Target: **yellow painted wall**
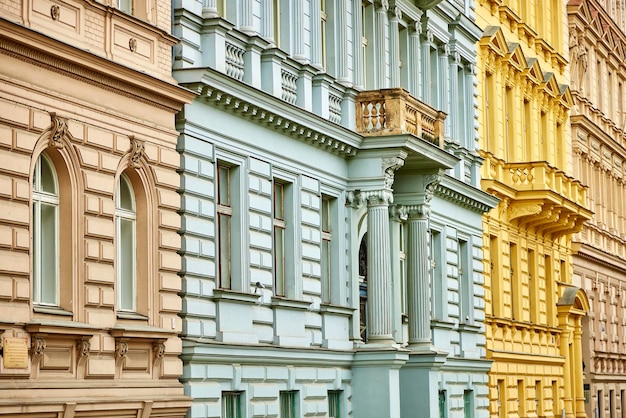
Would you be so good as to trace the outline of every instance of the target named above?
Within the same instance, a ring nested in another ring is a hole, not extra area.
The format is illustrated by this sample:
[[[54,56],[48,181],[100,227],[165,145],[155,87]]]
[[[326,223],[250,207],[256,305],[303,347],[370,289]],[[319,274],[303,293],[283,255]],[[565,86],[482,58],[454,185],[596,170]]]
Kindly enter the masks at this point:
[[[486,160],[482,170],[482,188],[502,199],[500,205],[484,216],[484,245],[486,281],[486,330],[488,355],[494,362],[489,376],[491,417],[560,416],[564,409],[567,417],[583,417],[580,319],[588,305],[583,293],[572,285],[571,235],[592,215],[585,207],[586,188],[571,176],[572,168],[568,111],[572,104],[569,82],[565,2],[558,0],[484,0],[477,2],[477,23],[485,32],[479,43],[477,62],[481,151]]]

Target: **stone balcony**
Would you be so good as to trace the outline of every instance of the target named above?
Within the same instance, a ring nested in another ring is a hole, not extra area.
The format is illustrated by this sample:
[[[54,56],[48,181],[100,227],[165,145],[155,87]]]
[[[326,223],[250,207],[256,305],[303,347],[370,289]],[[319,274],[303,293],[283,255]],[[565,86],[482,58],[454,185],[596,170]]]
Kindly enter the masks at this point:
[[[356,99],[356,131],[365,136],[382,136],[404,134],[412,134],[441,148],[444,146],[444,121],[447,114],[437,110],[413,97],[405,90],[401,88],[393,88],[359,92]]]
[[[494,193],[504,201],[504,207],[509,221],[514,221],[520,226],[540,234],[549,235],[555,238],[566,234],[580,232],[583,223],[591,219],[592,212],[586,208],[587,188],[577,180],[544,161],[511,163],[497,158],[491,154],[482,152],[485,159],[486,174],[482,183],[485,190]]]

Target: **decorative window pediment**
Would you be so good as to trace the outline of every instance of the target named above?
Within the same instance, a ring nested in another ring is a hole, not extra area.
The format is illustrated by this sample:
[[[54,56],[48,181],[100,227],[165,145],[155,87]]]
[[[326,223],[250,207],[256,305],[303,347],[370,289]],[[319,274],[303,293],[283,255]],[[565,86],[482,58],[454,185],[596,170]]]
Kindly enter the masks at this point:
[[[494,26],[488,26],[485,30],[481,39],[480,44],[489,48],[499,56],[504,57],[509,53],[509,49],[507,43],[500,27]]]
[[[544,77],[537,58],[527,58],[526,62],[527,66],[527,71],[526,75],[531,82],[536,85],[540,85],[544,81]]]
[[[506,58],[509,64],[517,70],[521,72],[525,69],[527,65],[527,61],[525,56],[519,43],[507,43],[508,50],[508,54]]]

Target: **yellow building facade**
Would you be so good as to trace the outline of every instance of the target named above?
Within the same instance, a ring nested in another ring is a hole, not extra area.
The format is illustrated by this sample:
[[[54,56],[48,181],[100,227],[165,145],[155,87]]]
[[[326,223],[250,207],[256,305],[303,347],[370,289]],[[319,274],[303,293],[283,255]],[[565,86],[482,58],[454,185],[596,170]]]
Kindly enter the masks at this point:
[[[569,121],[569,114],[573,101],[569,86],[569,60],[566,5],[562,0],[484,0],[476,2],[477,24],[485,30],[480,41],[477,66],[479,98],[481,151],[485,161],[482,170],[482,188],[501,199],[499,205],[484,216],[486,340],[488,358],[494,361],[489,377],[491,417],[561,417],[585,417],[582,356],[582,320],[588,310],[588,301],[584,293],[572,283],[572,237],[592,215],[586,204],[587,188],[573,176]]]

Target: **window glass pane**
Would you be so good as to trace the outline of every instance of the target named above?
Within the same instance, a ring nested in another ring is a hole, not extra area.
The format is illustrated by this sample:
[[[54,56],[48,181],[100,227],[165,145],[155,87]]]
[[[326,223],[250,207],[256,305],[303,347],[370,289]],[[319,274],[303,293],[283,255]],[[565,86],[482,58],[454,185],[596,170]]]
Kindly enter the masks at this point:
[[[284,220],[284,185],[279,183],[274,182],[274,218]]]
[[[241,404],[241,393],[224,392],[222,395],[222,418],[238,418],[242,417]]]
[[[55,178],[54,169],[50,160],[42,155],[39,159],[41,164],[40,181],[41,189],[39,190],[49,193],[56,194],[57,192],[56,182]]]
[[[275,295],[283,296],[285,292],[284,285],[284,229],[276,227],[274,230],[274,251],[275,273]]]
[[[134,198],[134,194],[131,185],[125,175],[120,176],[119,201],[119,208],[131,211],[135,210]]]
[[[284,392],[280,392],[280,418],[296,418],[296,398],[297,392],[291,391]]]
[[[218,203],[226,206],[230,206],[230,198],[229,169],[228,167],[220,166],[218,168]]]
[[[119,280],[119,309],[124,310],[135,310],[135,293],[134,289],[135,285],[135,247],[134,243],[135,237],[135,224],[134,220],[126,219],[119,219],[120,224],[119,247],[119,257],[118,262],[120,263],[119,270],[120,277]]]
[[[41,295],[40,302],[47,304],[57,304],[57,276],[58,272],[57,265],[57,208],[55,205],[41,204],[41,218],[40,269],[40,287]]]
[[[118,0],[118,9],[126,13],[131,14],[133,13],[133,1],[131,0]]]
[[[219,243],[220,265],[220,283],[222,288],[229,289],[231,288],[231,270],[230,265],[231,261],[230,238],[230,216],[222,214],[220,214],[218,220],[219,218],[218,232],[219,230]]]

